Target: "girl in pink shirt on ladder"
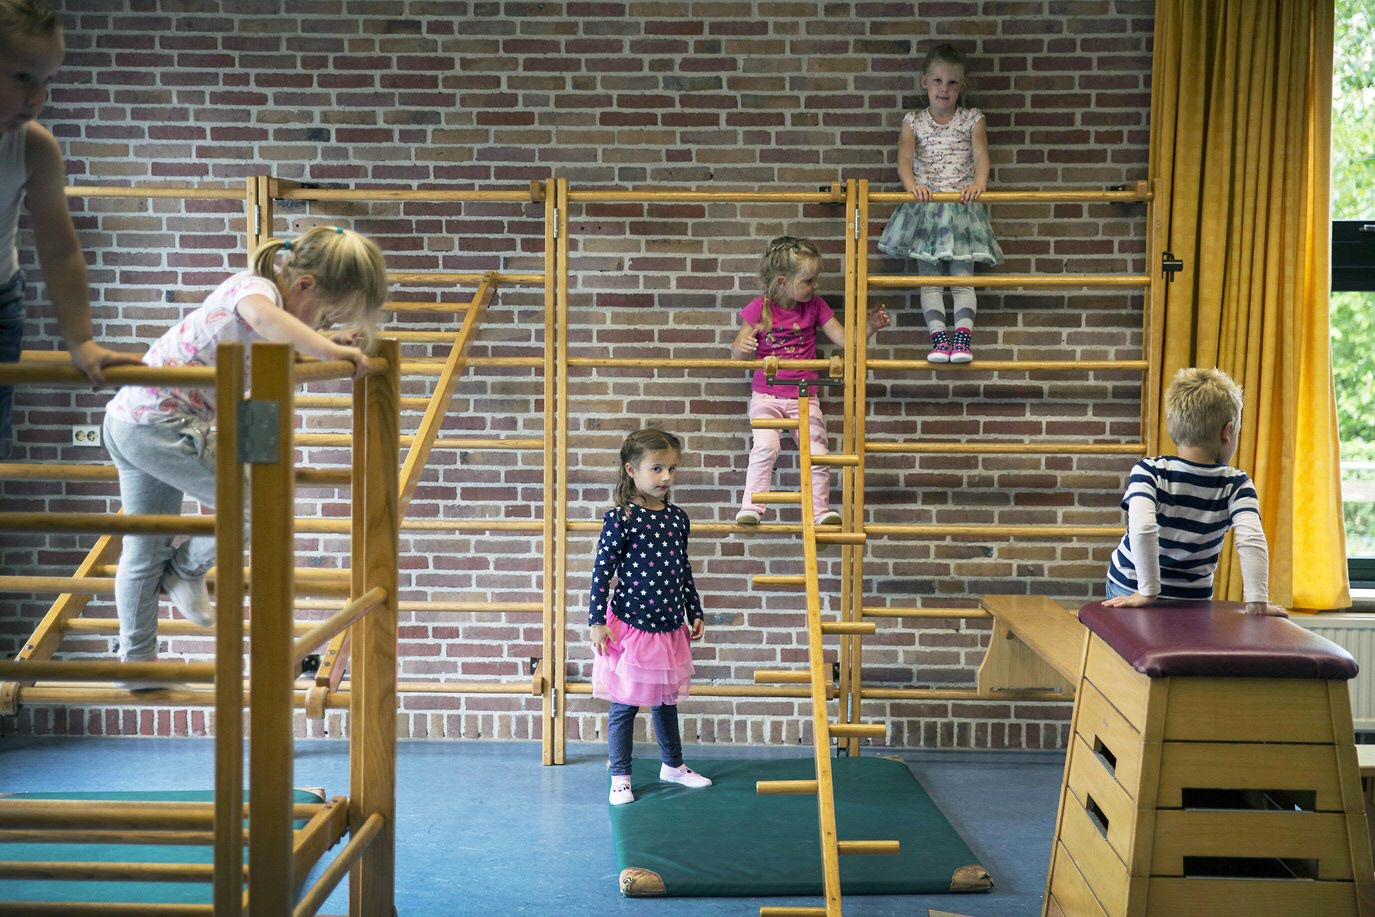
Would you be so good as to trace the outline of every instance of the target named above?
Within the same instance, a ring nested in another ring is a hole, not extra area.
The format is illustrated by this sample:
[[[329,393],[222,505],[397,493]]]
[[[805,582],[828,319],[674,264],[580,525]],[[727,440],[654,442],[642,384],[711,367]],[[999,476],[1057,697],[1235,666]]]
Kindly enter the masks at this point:
[[[816,359],[816,334],[818,327],[838,348],[846,345],[845,329],[826,302],[816,294],[822,261],[818,249],[807,240],[785,236],[772,240],[762,258],[759,271],[765,294],[750,301],[739,313],[742,323],[731,347],[732,359],[755,359],[773,356],[783,359]],[[787,381],[819,378],[816,371],[783,368],[771,382],[760,368],[754,375],[748,414],[749,418],[799,418],[798,388]],[[772,472],[781,446],[780,430],[755,428],[742,504],[735,521],[743,525],[757,525],[767,510],[752,500],[753,493],[769,491]],[[827,466],[812,466],[813,518],[818,525],[840,523],[840,514],[829,507],[830,472]],[[811,451],[814,456],[828,454],[824,416],[818,397],[811,396],[809,423]],[[868,317],[867,328],[870,335],[890,322],[882,305]]]

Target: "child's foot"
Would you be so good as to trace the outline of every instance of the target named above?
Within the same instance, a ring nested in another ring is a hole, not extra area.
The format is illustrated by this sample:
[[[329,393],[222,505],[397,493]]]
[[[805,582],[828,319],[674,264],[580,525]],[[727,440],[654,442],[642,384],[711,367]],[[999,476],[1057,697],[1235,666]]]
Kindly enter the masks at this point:
[[[635,799],[632,789],[631,776],[612,776],[609,798],[610,804],[614,806],[632,803]]]
[[[208,593],[204,576],[185,579],[169,569],[164,573],[161,582],[161,587],[178,611],[191,622],[204,627],[213,627],[215,623],[215,610]]]
[[[839,524],[843,521],[839,511],[830,510],[815,517],[814,522],[817,525],[824,525]]]
[[[742,509],[737,514],[735,518],[736,525],[749,525],[751,526],[760,524],[760,516],[758,512],[750,509]]]
[[[952,345],[949,336],[945,329],[931,334],[932,348],[927,357],[928,362],[935,363],[945,363],[950,362],[952,353]]]
[[[149,679],[121,679],[114,682],[116,688],[137,692],[164,690],[174,690],[187,688],[186,684],[175,680]],[[158,662],[159,660],[156,656],[150,659],[130,659],[124,661],[131,662]]]
[[[693,771],[685,765],[674,768],[661,763],[660,777],[661,781],[673,783],[694,789],[712,786],[711,780]]]
[[[972,362],[973,358],[971,347],[971,329],[958,328],[954,332],[951,343],[951,353],[949,357],[949,363],[965,363]]]

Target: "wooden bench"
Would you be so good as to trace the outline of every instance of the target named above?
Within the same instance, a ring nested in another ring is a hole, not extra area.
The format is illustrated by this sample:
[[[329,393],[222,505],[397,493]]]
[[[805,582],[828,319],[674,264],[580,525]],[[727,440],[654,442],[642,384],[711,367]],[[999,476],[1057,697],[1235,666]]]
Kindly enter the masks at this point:
[[[989,647],[977,674],[977,687],[980,693],[1012,689],[1042,689],[1063,692],[1067,700],[1073,698],[1082,668],[1082,659],[1088,631],[1077,619],[1074,612],[1043,596],[1003,595],[985,595],[980,603],[993,619],[994,625]]]

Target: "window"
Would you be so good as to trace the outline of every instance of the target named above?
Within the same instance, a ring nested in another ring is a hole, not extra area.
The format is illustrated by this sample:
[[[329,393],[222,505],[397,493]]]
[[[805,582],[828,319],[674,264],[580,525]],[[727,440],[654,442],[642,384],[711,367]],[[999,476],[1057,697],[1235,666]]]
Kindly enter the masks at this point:
[[[1375,109],[1375,44],[1368,39],[1375,24],[1375,0],[1337,0],[1335,14],[1334,83],[1332,135],[1333,292],[1330,300],[1333,367],[1341,448],[1343,507],[1352,587],[1375,587],[1375,120],[1365,115]]]

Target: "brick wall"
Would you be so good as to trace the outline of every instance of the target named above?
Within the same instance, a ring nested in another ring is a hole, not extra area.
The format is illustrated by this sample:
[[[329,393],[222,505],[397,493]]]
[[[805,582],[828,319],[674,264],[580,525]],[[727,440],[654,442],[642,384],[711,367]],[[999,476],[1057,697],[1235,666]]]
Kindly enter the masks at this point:
[[[557,174],[579,188],[812,190],[850,177],[899,191],[893,164],[902,111],[923,105],[914,68],[930,43],[949,39],[971,53],[971,102],[987,112],[994,189],[1101,188],[1146,178],[1152,3],[1144,2],[447,3],[322,0],[286,4],[208,0],[155,3],[67,3],[67,59],[44,119],[65,146],[72,183],[183,183],[232,188],[257,172],[333,187],[516,188]],[[784,232],[814,238],[827,254],[822,292],[839,291],[844,213],[833,204],[574,204],[571,208],[571,350],[577,356],[724,357],[767,239]],[[740,494],[749,440],[744,372],[573,370],[569,518],[592,521],[606,506],[620,438],[639,425],[657,423],[684,436],[688,451],[675,496],[697,523],[732,519]],[[95,318],[102,337],[134,350],[159,334],[243,260],[244,216],[238,202],[91,200],[73,202],[92,273]],[[869,435],[875,439],[1038,438],[1129,441],[1138,439],[1139,386],[1133,374],[1053,375],[871,376]],[[870,522],[1122,523],[1117,503],[1131,457],[926,456],[870,456],[866,495]],[[1099,589],[1110,545],[1089,541],[872,538],[865,552],[865,589],[871,603],[973,605],[982,593],[1039,593],[1076,603]],[[533,204],[390,203],[279,205],[278,232],[343,221],[375,237],[397,270],[540,270],[543,209]],[[799,595],[751,590],[751,574],[798,572],[798,543],[787,536],[697,536],[691,554],[711,627],[697,654],[700,679],[745,683],[754,667],[797,661],[806,637],[796,628]],[[1066,292],[981,292],[975,350],[980,358],[1137,358],[1141,344],[1141,297],[1105,291]],[[1017,204],[991,210],[1012,272],[1143,272],[1143,206]],[[403,535],[403,599],[537,601],[542,545],[523,534],[466,532]],[[541,646],[538,626],[529,616],[406,614],[402,626],[402,677],[524,680]],[[865,711],[890,720],[890,742],[905,746],[1054,747],[1063,742],[1069,709],[1055,704],[892,702]],[[412,519],[538,518],[539,454],[437,453],[411,508]],[[971,688],[988,625],[956,621],[885,622],[864,653],[873,684]],[[481,369],[464,378],[444,433],[539,436],[543,405],[539,375],[526,369]],[[528,738],[540,734],[539,702],[526,697],[406,697],[400,719],[403,735]],[[684,733],[703,742],[800,742],[810,737],[793,700],[695,700],[684,707]],[[97,423],[108,393],[24,391],[18,399],[22,459],[101,462],[103,451],[67,446],[71,423]],[[24,711],[4,729],[98,733],[203,733],[208,723],[198,711]],[[536,356],[542,348],[541,292],[518,286],[497,296],[474,354]],[[91,542],[78,536],[4,536],[0,556],[7,572],[69,573]],[[0,483],[4,508],[112,509],[119,501],[109,485]],[[873,357],[921,358],[925,333],[914,298],[880,295],[896,321],[871,344]],[[44,598],[8,595],[0,606],[0,650],[12,651],[49,604]],[[581,618],[593,536],[570,535],[569,621]],[[572,699],[569,738],[598,738],[603,704]],[[303,490],[300,514],[339,516],[347,494]],[[569,629],[571,677],[584,681],[591,665],[581,626]],[[339,565],[340,539],[301,537],[313,564]],[[56,347],[52,316],[33,307],[29,347]],[[823,557],[825,608],[837,607],[838,553]],[[405,298],[463,299],[470,293],[416,285]],[[786,448],[778,466],[782,487],[796,484],[796,454]],[[205,640],[170,639],[171,655],[205,653]],[[301,424],[312,431],[336,428],[338,417],[308,412]],[[342,730],[336,713],[322,724],[298,720],[303,735]],[[66,648],[106,654],[112,641],[86,637]],[[455,328],[455,322],[410,314],[405,326]],[[902,272],[870,247],[871,272]],[[338,452],[310,450],[311,464],[339,462]],[[892,205],[870,213],[876,238]],[[405,394],[426,395],[430,380],[413,380]],[[113,614],[101,600],[87,614]]]

